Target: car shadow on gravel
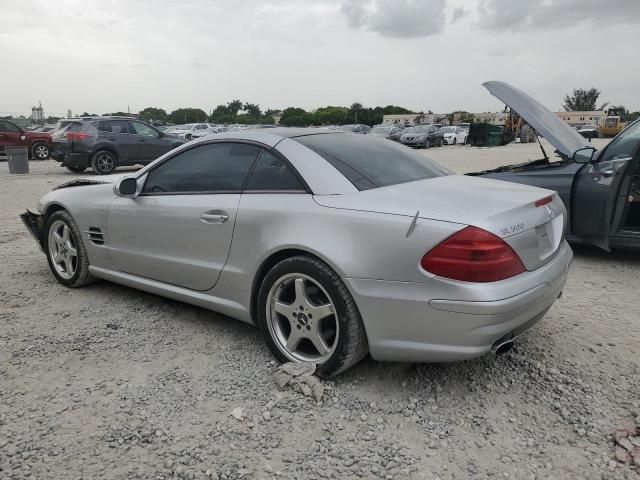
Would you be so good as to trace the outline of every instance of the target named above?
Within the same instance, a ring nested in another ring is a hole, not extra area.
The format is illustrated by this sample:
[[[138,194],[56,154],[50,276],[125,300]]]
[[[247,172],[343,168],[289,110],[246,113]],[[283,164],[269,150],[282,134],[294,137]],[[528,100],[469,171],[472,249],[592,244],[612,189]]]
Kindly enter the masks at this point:
[[[631,265],[640,265],[640,251],[625,249],[616,249],[609,252],[603,250],[597,247],[588,245],[572,245],[571,247],[573,250],[576,257],[582,258],[590,260],[609,262],[616,261],[627,263]]]

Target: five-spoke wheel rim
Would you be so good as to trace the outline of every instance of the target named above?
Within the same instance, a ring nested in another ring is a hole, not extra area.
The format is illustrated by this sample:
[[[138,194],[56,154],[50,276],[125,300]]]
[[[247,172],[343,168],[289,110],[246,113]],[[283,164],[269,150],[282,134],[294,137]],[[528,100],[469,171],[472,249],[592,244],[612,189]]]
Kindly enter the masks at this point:
[[[334,304],[327,292],[319,283],[307,275],[295,273],[282,276],[272,285],[267,298],[266,312],[268,329],[271,336],[280,351],[288,358],[293,361],[298,361],[322,363],[328,360],[335,351],[339,336],[339,324]]]
[[[45,145],[37,145],[34,149],[34,155],[37,159],[42,160],[47,159],[49,156],[49,148]]]
[[[57,220],[52,225],[49,231],[48,242],[49,255],[53,266],[60,277],[68,280],[74,276],[78,265],[78,256],[76,244],[69,226],[61,220]]]
[[[114,168],[115,164],[115,160],[113,156],[108,153],[104,152],[99,154],[96,160],[96,166],[99,171],[103,173],[107,173],[111,172]]]

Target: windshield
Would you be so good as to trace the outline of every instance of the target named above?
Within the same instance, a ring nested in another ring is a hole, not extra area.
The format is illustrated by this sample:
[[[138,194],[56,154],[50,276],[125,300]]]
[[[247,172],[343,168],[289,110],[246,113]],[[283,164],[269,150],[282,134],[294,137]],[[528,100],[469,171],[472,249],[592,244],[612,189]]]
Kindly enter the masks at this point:
[[[442,133],[455,133],[455,127],[442,127],[439,131]]]
[[[429,127],[427,126],[414,126],[416,127],[411,127],[405,130],[405,133],[428,133],[429,131]]]
[[[382,138],[367,138],[363,135],[347,135],[339,133],[334,134],[310,135],[294,138],[298,142],[314,151],[339,171],[359,190],[364,190],[442,176],[450,174],[447,169],[411,149]]]

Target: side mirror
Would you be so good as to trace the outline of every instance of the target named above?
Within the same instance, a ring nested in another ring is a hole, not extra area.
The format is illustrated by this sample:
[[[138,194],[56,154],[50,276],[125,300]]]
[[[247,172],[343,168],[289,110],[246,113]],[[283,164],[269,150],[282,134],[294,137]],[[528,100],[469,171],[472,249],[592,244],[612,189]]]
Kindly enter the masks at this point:
[[[592,147],[585,147],[574,152],[573,157],[573,162],[584,164],[592,162],[596,149]]]
[[[137,192],[137,180],[132,177],[128,177],[119,181],[114,188],[115,194],[121,197],[135,197]]]

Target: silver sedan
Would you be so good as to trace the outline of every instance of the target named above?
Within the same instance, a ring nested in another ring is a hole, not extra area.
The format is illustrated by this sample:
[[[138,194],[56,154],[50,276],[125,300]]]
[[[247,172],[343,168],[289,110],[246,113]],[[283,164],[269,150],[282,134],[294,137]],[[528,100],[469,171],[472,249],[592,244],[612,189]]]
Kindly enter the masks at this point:
[[[557,194],[549,190],[454,174],[405,146],[380,139],[321,129],[274,129],[230,132],[191,142],[170,152],[136,173],[72,181],[43,196],[36,213],[26,212],[21,218],[42,247],[54,276],[65,286],[78,287],[103,279],[203,307],[259,326],[273,354],[281,361],[314,362],[322,376],[336,375],[369,353],[377,360],[429,362],[460,360],[480,356],[506,345],[544,316],[563,289],[573,254],[564,239],[566,211]]]

